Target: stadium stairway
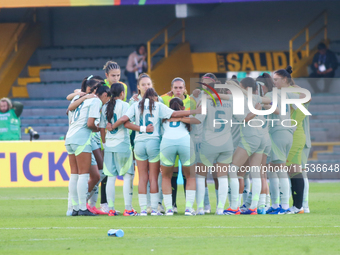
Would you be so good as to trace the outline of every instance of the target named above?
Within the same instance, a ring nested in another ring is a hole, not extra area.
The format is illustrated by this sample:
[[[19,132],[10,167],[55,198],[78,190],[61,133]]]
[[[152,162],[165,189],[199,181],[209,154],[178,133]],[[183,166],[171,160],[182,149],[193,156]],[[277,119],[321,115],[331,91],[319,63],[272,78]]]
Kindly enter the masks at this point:
[[[137,45],[123,45],[119,46],[100,46],[84,47],[80,46],[64,47],[42,48],[37,50],[36,55],[38,62],[42,65],[50,65],[51,69],[41,69],[39,77],[40,82],[27,83],[27,91],[30,98],[50,98],[63,97],[75,89],[80,88],[80,85],[83,78],[90,75],[98,75],[105,78],[103,67],[106,62],[110,60],[116,61],[121,67],[121,81],[127,83],[127,80],[124,73],[127,60],[129,54],[134,51]],[[153,64],[156,64],[163,56],[160,53],[153,58]],[[175,45],[168,45],[173,48]],[[59,89],[54,89],[55,85]],[[158,47],[158,45],[154,45],[153,47]],[[130,91],[127,92],[130,96]]]
[[[22,140],[29,140],[29,135],[24,132],[27,127],[31,127],[40,134],[40,140],[56,140],[61,139],[65,136],[68,129],[68,121],[66,113],[66,110],[69,104],[69,103],[65,98],[42,98],[22,99],[18,98],[14,100],[22,102],[24,106],[23,112],[21,116],[22,132]]]

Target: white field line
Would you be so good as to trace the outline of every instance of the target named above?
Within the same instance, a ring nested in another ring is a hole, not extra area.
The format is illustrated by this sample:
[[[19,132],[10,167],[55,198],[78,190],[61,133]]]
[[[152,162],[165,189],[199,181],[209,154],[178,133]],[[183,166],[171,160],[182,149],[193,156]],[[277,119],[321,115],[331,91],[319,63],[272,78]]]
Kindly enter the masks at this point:
[[[240,238],[264,238],[269,237],[267,238],[273,237],[271,238],[284,237],[311,237],[332,236],[339,236],[340,234],[340,233],[327,233],[325,234],[302,234],[282,235],[249,235],[225,236],[227,235],[219,236],[215,236],[211,238],[214,238],[219,237]],[[37,242],[44,241],[59,241],[80,240],[92,240],[92,236],[91,238],[56,238],[36,239],[20,239],[4,240],[0,240],[0,242],[30,242],[39,241]],[[181,239],[186,238],[194,238],[190,236],[179,236],[177,237],[171,237],[173,238],[177,238]],[[103,237],[99,239],[103,239],[107,237]],[[207,238],[205,235],[204,237],[200,237],[203,238]],[[149,238],[155,238],[153,237],[146,237]],[[193,237],[196,238],[198,237]]]
[[[69,199],[67,197],[63,198],[58,197],[54,198],[39,197],[35,198],[34,197],[30,198],[22,198],[18,197],[18,198],[13,197],[15,198],[11,197],[0,197],[0,200],[65,200]]]
[[[288,229],[309,228],[323,228],[328,227],[335,228],[339,228],[340,226],[201,226],[197,227],[121,227],[121,229]],[[82,229],[108,229],[108,227],[32,227],[28,228],[0,228],[0,230],[36,230],[65,229],[73,229],[77,230]]]

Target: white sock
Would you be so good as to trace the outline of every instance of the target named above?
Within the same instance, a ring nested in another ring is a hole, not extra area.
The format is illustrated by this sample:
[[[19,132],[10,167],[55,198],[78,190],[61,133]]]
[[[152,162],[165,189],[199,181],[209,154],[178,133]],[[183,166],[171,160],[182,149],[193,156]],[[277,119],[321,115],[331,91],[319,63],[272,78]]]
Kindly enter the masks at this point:
[[[290,190],[289,192],[290,186],[288,176],[289,175],[285,172],[280,172],[278,173],[279,179],[280,190],[281,196],[281,205],[284,210],[286,210],[289,208],[289,204]]]
[[[84,211],[85,210],[87,209],[86,204],[86,199],[88,191],[88,186],[89,174],[87,173],[88,174],[83,174],[79,175],[77,184],[77,188],[79,203],[79,209]]]
[[[237,170],[238,172],[239,167],[236,166],[232,164],[231,163],[230,168],[232,172],[229,175],[230,179],[231,197],[231,209],[235,210],[238,208],[239,190],[239,183],[237,175]]]
[[[270,191],[270,194],[272,206],[274,209],[278,208],[280,203],[279,183],[279,181],[277,173],[273,172],[268,172],[268,175],[270,183],[269,187]]]
[[[151,206],[152,210],[156,210],[156,212],[158,208],[159,194],[160,193],[150,193],[151,201]]]
[[[218,177],[218,182],[219,186],[218,193],[219,200],[217,208],[220,209],[224,210],[225,204],[227,198],[228,192],[228,177],[226,176],[224,177]]]
[[[203,209],[204,205],[205,186],[205,178],[203,176],[197,175],[196,176],[196,199],[198,211],[199,209]]]
[[[204,206],[206,206],[210,205],[209,196],[209,192],[208,187],[205,187],[204,203]]]
[[[243,206],[242,205],[242,202],[243,194],[239,194],[239,207]]]
[[[92,195],[88,200],[89,205],[92,207],[96,205],[98,197],[98,192],[99,188],[96,184],[91,192]]]
[[[125,205],[125,209],[129,211],[132,209],[132,191],[133,187],[131,185],[131,180],[133,176],[130,174],[126,173],[123,177],[124,182],[123,185],[123,192]]]
[[[304,184],[303,201],[303,208],[307,208],[309,207],[308,203],[309,193],[309,181],[307,176],[307,172],[306,171],[302,171],[302,175],[304,180]]]
[[[256,208],[258,203],[261,190],[261,184],[260,171],[260,167],[256,166],[252,166],[251,168],[252,186],[252,199],[250,207],[250,209],[254,209]]]
[[[169,195],[163,194],[164,202],[166,210],[170,210],[170,209],[172,210],[173,209],[172,204],[172,194],[167,194]]]
[[[116,176],[108,176],[107,180],[106,189],[107,202],[108,204],[109,210],[116,210],[114,209],[115,197],[115,186]]]
[[[192,210],[195,198],[196,192],[195,190],[186,190],[186,209]]]
[[[252,193],[251,190],[248,194],[245,204],[246,207],[249,208],[250,208],[250,207],[252,200]]]
[[[138,194],[139,199],[139,203],[141,210],[142,211],[146,211],[147,209],[147,194]]]
[[[163,199],[162,186],[162,175],[163,174],[159,173],[158,180],[159,193],[158,191],[159,196],[158,194],[159,199],[158,203],[162,204]]]
[[[228,209],[231,205],[231,191],[230,184],[230,180],[228,177],[228,200],[229,206]]]
[[[72,201],[71,196],[69,191],[68,193],[68,207],[67,211],[72,211],[73,209]]]
[[[69,195],[71,202],[73,210],[78,211],[79,209],[79,201],[78,197],[77,186],[79,175],[77,174],[72,174],[70,175],[69,186]]]
[[[262,208],[266,206],[266,194],[260,194],[259,200],[258,203],[258,208]]]
[[[270,208],[268,207],[270,207],[270,203],[271,199],[269,194],[266,194],[266,207]]]
[[[216,206],[218,206],[219,201],[218,190],[215,189],[216,199]]]
[[[95,189],[97,186],[97,191],[99,188],[99,186],[102,181],[106,176],[103,172],[102,168],[100,171],[99,169],[100,179],[99,181],[88,195],[87,198],[87,200],[91,200],[90,199],[96,191]],[[95,201],[97,202],[97,198]],[[98,196],[97,197],[98,199]]]
[[[250,182],[249,175],[246,175],[244,178],[244,183],[243,198],[243,203],[244,205],[246,201],[249,193],[250,191]]]
[[[147,195],[146,193],[147,197],[147,207],[151,207],[151,203],[150,190],[150,183],[148,180],[147,189]]]

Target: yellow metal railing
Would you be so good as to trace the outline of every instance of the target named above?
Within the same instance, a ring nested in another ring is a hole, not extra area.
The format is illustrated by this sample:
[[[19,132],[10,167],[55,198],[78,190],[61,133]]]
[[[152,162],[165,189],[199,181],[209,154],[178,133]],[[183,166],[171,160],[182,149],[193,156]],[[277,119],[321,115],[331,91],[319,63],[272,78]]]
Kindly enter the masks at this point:
[[[151,71],[151,60],[158,52],[164,48],[165,50],[165,58],[169,57],[169,52],[168,48],[169,43],[173,40],[180,34],[182,34],[182,43],[186,42],[185,41],[185,20],[181,18],[182,24],[182,25],[180,29],[176,32],[175,32],[173,36],[169,38],[168,32],[169,28],[173,26],[179,19],[176,19],[171,22],[164,28],[160,31],[152,38],[147,42],[147,48],[148,60],[147,58],[148,64],[148,72],[150,75]],[[159,47],[152,53],[151,52],[151,43],[162,34],[164,34],[164,43]]]
[[[316,17],[304,28],[293,37],[289,42],[289,48],[290,56],[289,54],[290,60],[290,64],[293,68],[294,70],[294,60],[293,58],[295,53],[297,53],[300,51],[305,47],[305,51],[306,51],[305,57],[309,57],[310,51],[310,42],[318,35],[324,30],[324,41],[327,42],[327,11],[325,10],[322,12]],[[313,25],[321,16],[324,16],[324,24],[316,33],[311,36],[310,37],[309,30],[311,25]],[[293,49],[293,43],[301,34],[305,33],[305,42],[296,50]]]
[[[308,159],[311,160],[317,160],[318,158],[318,154],[321,153],[333,153],[334,146],[340,146],[340,142],[314,142],[310,145],[312,145],[312,147],[320,146],[327,147],[327,150],[319,150],[313,151],[312,158]]]
[[[7,45],[0,54],[0,68],[4,63],[10,55],[10,54],[14,52],[18,52],[18,45],[22,37],[25,33],[29,27],[30,23],[18,23],[17,27],[16,28],[13,33],[11,38]],[[36,23],[36,11],[34,8],[33,12],[33,16],[32,14],[32,10],[27,10],[24,15],[22,19],[23,21],[27,20],[27,18],[31,19],[32,18],[33,23]]]

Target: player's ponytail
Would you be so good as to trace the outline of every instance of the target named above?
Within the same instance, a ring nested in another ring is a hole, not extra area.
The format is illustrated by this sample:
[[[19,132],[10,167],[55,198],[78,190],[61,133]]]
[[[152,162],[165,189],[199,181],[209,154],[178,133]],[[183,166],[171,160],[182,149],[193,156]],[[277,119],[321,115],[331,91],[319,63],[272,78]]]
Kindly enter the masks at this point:
[[[262,84],[267,87],[269,93],[270,92],[273,90],[274,84],[272,77],[267,73],[263,73],[263,74],[259,76],[256,80],[256,82],[264,83]]]
[[[175,111],[180,111],[185,109],[183,102],[180,98],[175,98],[177,97],[173,98],[172,98],[169,103],[169,108],[170,108]],[[185,123],[187,129],[190,133],[190,124],[187,124]]]
[[[114,115],[114,110],[116,102],[116,101],[115,97],[119,97],[122,92],[123,90],[124,92],[124,88],[123,84],[119,83],[114,83],[113,85],[112,83],[110,90],[111,98],[107,104],[106,113],[105,112],[108,122],[112,124],[111,121]]]
[[[145,104],[145,100],[148,99],[149,99],[149,108],[151,116],[152,116],[152,110],[154,106],[155,102],[155,98],[159,96],[153,88],[148,88],[150,89],[147,89],[144,95],[142,100],[140,101],[139,105],[140,111],[141,109],[141,114],[143,114]]]

